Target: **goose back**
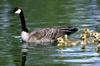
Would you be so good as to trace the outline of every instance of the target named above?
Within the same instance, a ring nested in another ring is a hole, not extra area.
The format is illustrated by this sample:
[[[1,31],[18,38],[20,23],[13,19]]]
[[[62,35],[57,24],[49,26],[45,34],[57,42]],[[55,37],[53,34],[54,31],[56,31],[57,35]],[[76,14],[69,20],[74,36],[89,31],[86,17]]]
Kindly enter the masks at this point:
[[[73,28],[70,29],[66,28],[44,28],[46,29],[41,29],[32,31],[29,36],[29,41],[31,42],[36,40],[40,40],[44,42],[49,42],[47,41],[51,42],[49,41],[55,41],[57,38],[66,34],[71,35],[69,34],[73,33],[77,31],[76,28],[71,29]],[[74,29],[75,29],[75,30],[74,31]]]

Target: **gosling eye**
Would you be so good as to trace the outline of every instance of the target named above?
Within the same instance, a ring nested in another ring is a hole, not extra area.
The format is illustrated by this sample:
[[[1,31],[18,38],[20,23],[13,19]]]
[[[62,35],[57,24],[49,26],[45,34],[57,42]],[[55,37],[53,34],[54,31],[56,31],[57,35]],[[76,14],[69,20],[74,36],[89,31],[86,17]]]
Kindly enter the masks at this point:
[[[96,38],[97,34],[96,33],[93,34]]]
[[[60,39],[57,40],[60,41]]]

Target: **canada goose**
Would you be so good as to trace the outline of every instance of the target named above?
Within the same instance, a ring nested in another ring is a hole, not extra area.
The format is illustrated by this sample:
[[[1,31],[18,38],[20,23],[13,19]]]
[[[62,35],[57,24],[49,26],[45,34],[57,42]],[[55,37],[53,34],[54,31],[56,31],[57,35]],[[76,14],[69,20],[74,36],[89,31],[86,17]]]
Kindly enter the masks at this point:
[[[19,16],[21,21],[21,26],[22,30],[21,35],[22,40],[26,42],[33,42],[37,43],[46,42],[53,42],[59,37],[65,34],[68,34],[69,35],[76,32],[78,29],[76,28],[71,27],[63,28],[46,28],[38,30],[35,30],[31,32],[29,32],[26,26],[24,15],[23,10],[19,8],[15,8],[12,10],[12,14],[13,13]]]
[[[64,35],[64,36],[57,38],[58,42],[58,45],[57,46],[61,48],[61,49],[67,47],[73,47],[79,44],[81,42],[78,40],[73,40],[68,37],[68,35]]]

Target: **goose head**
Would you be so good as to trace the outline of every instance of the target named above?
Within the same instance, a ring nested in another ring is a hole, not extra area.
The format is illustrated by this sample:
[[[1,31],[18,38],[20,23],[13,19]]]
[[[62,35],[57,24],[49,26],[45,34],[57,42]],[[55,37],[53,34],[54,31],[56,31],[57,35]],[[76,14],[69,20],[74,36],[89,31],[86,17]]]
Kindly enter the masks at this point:
[[[13,8],[12,13],[16,15],[18,15],[23,11],[21,9],[16,7],[17,8]]]
[[[22,9],[15,7],[17,8],[13,8],[12,13],[19,16],[21,23],[21,25],[22,31],[29,32],[27,28],[25,19],[24,14]]]

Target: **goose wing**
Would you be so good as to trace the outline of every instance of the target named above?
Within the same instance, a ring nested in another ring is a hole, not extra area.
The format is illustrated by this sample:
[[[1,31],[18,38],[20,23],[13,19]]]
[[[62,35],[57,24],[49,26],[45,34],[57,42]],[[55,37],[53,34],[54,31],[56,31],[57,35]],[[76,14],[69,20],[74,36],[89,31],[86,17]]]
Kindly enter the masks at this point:
[[[69,27],[71,28],[52,28],[47,30],[49,31],[46,32],[44,37],[51,39],[52,39],[56,40],[57,38],[62,36],[66,34],[69,35],[74,33],[79,30],[77,28],[73,28]]]
[[[37,40],[44,39],[44,38],[47,39],[54,39],[54,40],[61,36],[65,35],[65,34],[69,35],[76,32],[78,29],[76,28],[46,28],[44,29],[36,30],[31,32],[30,34],[30,38],[36,38]]]

